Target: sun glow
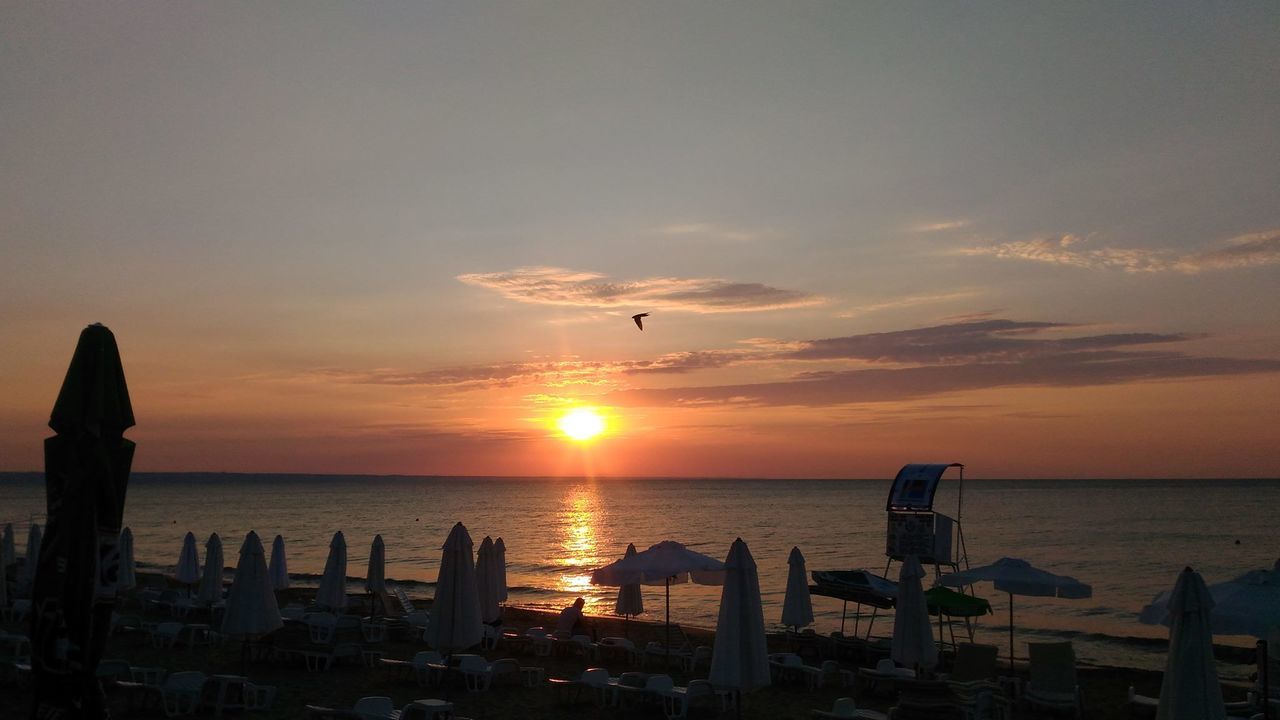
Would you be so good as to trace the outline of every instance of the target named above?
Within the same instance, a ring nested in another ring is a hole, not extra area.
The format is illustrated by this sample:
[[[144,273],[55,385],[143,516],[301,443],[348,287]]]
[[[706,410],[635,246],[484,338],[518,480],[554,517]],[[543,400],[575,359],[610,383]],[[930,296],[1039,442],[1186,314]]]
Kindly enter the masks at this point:
[[[596,437],[605,430],[605,419],[593,408],[579,407],[568,412],[559,418],[558,425],[561,431],[567,436],[578,441],[584,441]]]

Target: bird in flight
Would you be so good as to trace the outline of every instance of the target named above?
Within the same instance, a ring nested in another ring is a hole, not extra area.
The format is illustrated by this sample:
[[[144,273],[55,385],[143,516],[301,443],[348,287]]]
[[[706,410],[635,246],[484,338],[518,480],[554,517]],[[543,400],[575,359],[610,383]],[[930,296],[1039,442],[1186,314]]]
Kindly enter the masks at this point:
[[[632,316],[632,318],[635,323],[642,332],[643,330],[642,318],[646,317],[650,314],[646,312],[644,313],[640,313]]]

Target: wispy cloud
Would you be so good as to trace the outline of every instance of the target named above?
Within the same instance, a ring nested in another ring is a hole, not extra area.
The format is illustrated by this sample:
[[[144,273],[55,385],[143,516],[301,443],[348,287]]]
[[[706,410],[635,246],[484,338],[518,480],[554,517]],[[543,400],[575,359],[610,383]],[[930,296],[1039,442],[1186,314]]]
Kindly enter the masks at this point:
[[[862,305],[835,313],[836,317],[845,318],[858,317],[876,312],[914,307],[931,304],[971,298],[980,294],[974,290],[963,290],[947,293],[925,294],[893,298],[878,302]]]
[[[1207,271],[1280,263],[1280,229],[1234,237],[1204,251],[1180,255],[1171,251],[1110,247],[1084,248],[1086,240],[1073,234],[960,249],[960,254],[977,256],[986,255],[1000,258],[1032,261],[1098,270],[1119,270],[1131,273],[1178,272],[1192,274]]]
[[[607,394],[607,402],[628,405],[662,405],[699,406],[721,404],[747,404],[769,406],[826,406],[908,400],[974,390],[1007,387],[1070,387],[1260,373],[1280,372],[1280,360],[1200,357],[1169,349],[1147,350],[1142,348],[1168,345],[1200,337],[1192,334],[1119,333],[1044,338],[1045,333],[1057,334],[1074,328],[1066,323],[991,320],[811,341],[804,347],[774,359],[841,361],[861,362],[861,367],[803,372],[778,381],[746,384],[618,390]]]
[[[966,219],[955,219],[955,220],[932,222],[919,223],[908,228],[909,232],[924,233],[928,233],[962,229],[971,225],[973,221]]]
[[[762,311],[803,307],[821,303],[823,299],[801,292],[777,288],[759,283],[736,282],[714,278],[677,278],[663,277],[635,280],[611,281],[604,274],[553,267],[526,267],[503,272],[463,274],[457,277],[462,282],[495,291],[512,300],[529,303],[605,309],[642,307],[646,309],[676,310],[703,313]]]
[[[656,232],[666,236],[695,238],[699,239],[738,242],[747,242],[760,237],[758,233],[745,231],[711,223],[698,222],[694,223],[680,223],[667,225],[656,228]]]

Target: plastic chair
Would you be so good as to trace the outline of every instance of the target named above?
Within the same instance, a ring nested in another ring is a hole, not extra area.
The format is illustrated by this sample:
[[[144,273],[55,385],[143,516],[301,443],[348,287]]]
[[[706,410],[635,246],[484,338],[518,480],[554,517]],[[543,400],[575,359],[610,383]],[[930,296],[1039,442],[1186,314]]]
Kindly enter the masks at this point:
[[[328,644],[333,642],[337,624],[337,618],[329,613],[311,613],[304,618],[308,627],[310,642],[317,644]]]
[[[1082,698],[1077,680],[1074,651],[1071,642],[1056,643],[1028,643],[1030,659],[1030,677],[1022,700],[1031,707],[1053,711],[1070,711],[1075,718],[1083,718]]]
[[[205,673],[197,671],[183,671],[168,674],[160,688],[162,707],[167,717],[193,714],[198,706],[204,684],[207,679]]]
[[[369,696],[358,699],[351,710],[360,715],[365,720],[393,720],[401,714],[395,710],[393,702],[390,697],[382,696]]]

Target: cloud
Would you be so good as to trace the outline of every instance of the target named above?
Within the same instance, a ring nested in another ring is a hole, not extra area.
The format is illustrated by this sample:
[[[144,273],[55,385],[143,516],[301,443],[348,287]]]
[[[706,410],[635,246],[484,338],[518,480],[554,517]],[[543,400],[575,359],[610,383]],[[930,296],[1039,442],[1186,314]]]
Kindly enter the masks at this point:
[[[908,231],[919,233],[927,233],[961,229],[972,225],[971,221],[967,219],[958,219],[954,220],[928,223],[923,223],[911,226]]]
[[[747,242],[757,238],[758,234],[734,229],[710,223],[685,223],[681,224],[673,224],[656,228],[657,233],[668,236],[697,238],[708,240],[716,240],[736,242]]]
[[[1280,262],[1280,228],[1232,238],[1204,251],[1182,255],[1164,250],[1128,249],[1102,247],[1090,249],[1078,248],[1086,241],[1078,236],[1069,234],[1046,238],[959,249],[960,254],[1032,261],[1097,270],[1118,270],[1133,273],[1179,272],[1193,274],[1205,271],[1265,265]]]
[[[980,293],[972,289],[947,293],[912,295],[868,304],[837,312],[835,317],[846,318],[858,317],[878,311],[901,309],[942,302],[948,302],[975,297]]]
[[[821,298],[795,291],[776,288],[759,283],[744,283],[712,278],[651,278],[629,281],[609,281],[603,274],[552,267],[526,267],[504,272],[464,274],[457,277],[462,282],[495,291],[507,298],[527,303],[607,309],[640,307],[653,310],[677,310],[702,313],[766,311],[810,306],[823,302]]]
[[[1138,349],[1186,341],[1198,336],[1187,334],[1118,333],[1069,337],[1042,337],[1047,332],[1061,333],[1075,326],[1051,322],[1025,322],[997,319],[908,330],[811,341],[804,347],[774,359],[862,362],[861,368],[801,372],[785,380],[749,384],[617,390],[606,395],[605,402],[637,406],[743,404],[767,406],[826,406],[909,400],[966,391],[1008,387],[1071,387],[1259,373],[1280,372],[1280,360],[1199,357],[1176,351]]]

